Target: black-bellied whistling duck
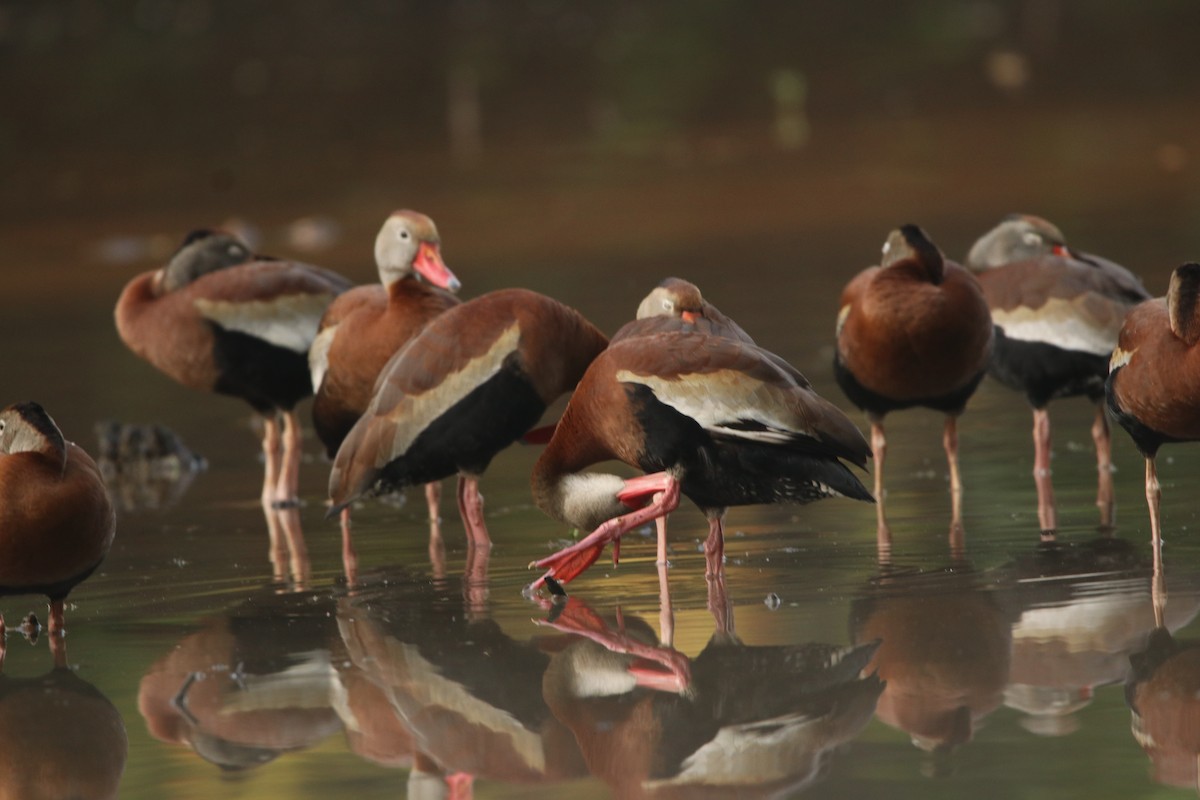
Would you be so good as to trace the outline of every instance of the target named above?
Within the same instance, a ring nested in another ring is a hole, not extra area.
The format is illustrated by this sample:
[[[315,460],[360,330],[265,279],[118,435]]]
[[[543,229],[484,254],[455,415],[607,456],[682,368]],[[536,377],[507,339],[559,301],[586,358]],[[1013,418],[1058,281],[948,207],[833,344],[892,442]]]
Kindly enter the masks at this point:
[[[440,253],[440,238],[432,219],[415,211],[403,210],[392,213],[380,230],[375,241],[375,255],[381,284],[355,287],[336,298],[325,312],[309,354],[314,393],[313,425],[331,460],[344,439],[369,405],[376,379],[387,361],[434,317],[460,302],[453,294],[461,284],[446,266]],[[431,524],[437,526],[439,484],[431,483],[425,486]],[[342,525],[348,525],[349,508],[342,511]]]
[[[1113,504],[1111,446],[1108,423],[1101,403],[1108,362],[1127,310],[1150,297],[1138,279],[1126,269],[1108,260],[1070,249],[1058,228],[1042,218],[1029,215],[1011,215],[973,244],[965,266],[975,271],[991,312],[996,331],[990,373],[1004,385],[1024,393],[1033,409],[1034,473],[1038,491],[1039,521],[1044,532],[1053,532],[1057,525],[1050,471],[1050,422],[1046,406],[1053,398],[1084,395],[1097,404],[1092,430],[1098,468],[1098,497],[1102,525],[1110,526]]]
[[[576,311],[546,296],[518,288],[493,292],[454,307],[434,319],[387,364],[380,375],[370,406],[340,447],[330,477],[331,513],[338,512],[357,498],[371,491],[394,490],[458,474],[458,504],[471,545],[490,546],[477,481],[494,456],[535,425],[549,404],[575,386],[590,362],[607,346],[607,338]],[[348,535],[343,541],[348,572],[353,572],[354,556]]]
[[[720,572],[723,547],[722,516],[727,506],[787,501],[803,503],[835,495],[870,501],[870,494],[839,458],[864,467],[869,450],[860,432],[841,411],[817,395],[799,373],[783,369],[767,351],[740,341],[698,333],[661,333],[628,338],[615,344],[598,357],[581,380],[546,449],[535,466],[531,483],[536,504],[552,517],[592,533],[575,545],[534,563],[548,572],[531,586],[536,589],[548,576],[563,584],[593,564],[608,542],[618,543],[623,533],[673,511],[682,492],[704,510],[711,526],[705,548],[708,574]],[[587,466],[615,458],[648,473],[626,481],[615,474],[583,472]]]
[[[753,339],[735,322],[703,298],[699,288],[694,283],[681,279],[672,277],[665,279],[642,300],[637,310],[635,320],[627,323],[614,334],[610,342],[614,343],[631,336],[682,330],[691,330],[738,340],[754,345]]]
[[[58,426],[39,404],[25,401],[0,411],[0,594],[46,594],[50,601],[49,627],[54,644],[64,627],[64,597],[98,567],[110,548],[115,532],[115,516],[97,465],[83,449],[65,440]]]
[[[265,506],[295,503],[297,498],[301,432],[293,407],[312,392],[307,355],[322,315],[332,299],[352,285],[336,273],[313,266],[281,260],[254,260],[247,247],[227,234],[200,230],[190,235],[165,267],[138,275],[124,288],[115,310],[117,328],[123,341],[133,352],[185,386],[243,398],[263,417],[266,466],[262,498]],[[282,459],[280,455],[279,414],[283,414]]]
[[[946,413],[943,442],[948,462],[955,521],[960,518],[961,483],[957,453],[957,419],[986,372],[993,338],[991,318],[977,281],[965,268],[947,260],[919,226],[909,224],[891,232],[885,244],[880,265],[861,271],[843,290],[837,322],[837,344],[833,371],[838,383],[850,400],[869,415],[874,460],[875,486],[880,537],[887,535],[883,490],[883,470],[886,448],[883,420],[888,412],[922,405]]]
[[[1186,263],[1175,269],[1171,277],[1166,297],[1144,302],[1128,312],[1111,359],[1111,370],[1106,383],[1107,404],[1117,421],[1130,435],[1146,462],[1145,489],[1150,515],[1156,574],[1161,574],[1161,544],[1160,491],[1155,462],[1157,451],[1164,442],[1200,441],[1200,334],[1200,263]]]

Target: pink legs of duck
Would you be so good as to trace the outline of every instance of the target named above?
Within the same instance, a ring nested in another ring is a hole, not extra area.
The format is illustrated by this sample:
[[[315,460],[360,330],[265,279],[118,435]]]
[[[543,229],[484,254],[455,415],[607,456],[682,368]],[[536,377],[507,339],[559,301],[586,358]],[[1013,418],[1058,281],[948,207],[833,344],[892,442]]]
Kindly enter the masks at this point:
[[[883,485],[883,469],[886,456],[887,447],[882,418],[871,416],[870,421],[874,479],[874,494],[876,502],[877,522],[877,542],[881,544],[885,541],[890,542],[890,529],[886,520],[885,501],[885,491]]]
[[[1157,477],[1155,457],[1146,456],[1145,492],[1150,515],[1152,538],[1153,560],[1153,572],[1152,597],[1156,618],[1156,624],[1162,626],[1161,617],[1166,598],[1163,580],[1163,565],[1160,509],[1161,489]]]
[[[553,577],[557,582],[565,584],[583,572],[596,561],[608,542],[614,542],[614,561],[619,553],[616,543],[623,534],[648,522],[665,516],[679,506],[680,486],[677,480],[667,472],[660,472],[626,480],[623,489],[616,495],[619,501],[635,510],[608,520],[579,542],[543,559],[534,562],[529,566],[546,569],[546,573],[528,587],[531,592],[543,586],[546,577]],[[659,558],[665,558],[665,538],[660,543]],[[648,497],[650,502],[638,507]],[[658,530],[665,534],[665,527]]]
[[[424,490],[429,516],[430,533],[429,544],[429,556],[433,571],[433,577],[440,578],[445,576],[445,549],[441,531],[440,505],[441,489],[441,482],[432,482],[425,485]],[[358,564],[356,551],[353,543],[350,508],[346,507],[341,511],[339,516],[342,538],[342,556],[344,573],[349,583],[353,585],[357,580]]]
[[[269,556],[273,569],[273,576],[276,581],[283,582],[290,578],[298,589],[304,588],[311,575],[311,566],[303,533],[298,509],[294,507],[264,508],[264,515],[267,523],[270,546]]]
[[[457,491],[457,498],[460,514],[467,532],[469,543],[474,546],[490,548],[492,546],[483,515],[483,498],[479,491],[478,484],[478,476],[460,474],[458,478]]]
[[[1056,508],[1051,473],[1051,444],[1050,421],[1046,408],[1038,408],[1033,410],[1033,436],[1035,451],[1033,474],[1038,496],[1038,509],[1039,527],[1044,538],[1052,539],[1057,528]]]
[[[299,474],[301,455],[301,429],[294,411],[282,412],[282,432],[276,415],[263,415],[264,428],[262,444],[265,463],[264,483],[262,493],[263,508],[292,506],[298,504]]]
[[[877,518],[877,546],[880,551],[891,551],[891,530],[886,518],[886,493],[883,483],[883,476],[887,445],[882,418],[871,415],[870,419],[872,456],[874,461],[874,488]],[[955,531],[962,527],[962,482],[958,459],[957,415],[948,414],[944,423],[943,442],[949,474],[952,509],[951,537],[955,537]]]
[[[958,457],[957,415],[948,414],[945,421],[943,436],[943,444],[946,455],[949,471],[952,506],[952,526],[961,526],[962,514],[962,483]]]

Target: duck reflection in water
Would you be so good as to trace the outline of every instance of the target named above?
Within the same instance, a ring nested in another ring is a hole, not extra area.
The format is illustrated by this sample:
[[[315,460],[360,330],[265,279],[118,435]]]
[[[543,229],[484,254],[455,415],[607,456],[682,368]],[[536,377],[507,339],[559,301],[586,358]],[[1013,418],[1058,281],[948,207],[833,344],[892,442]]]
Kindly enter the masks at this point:
[[[1154,780],[1167,785],[1192,788],[1200,794],[1200,641],[1177,640],[1166,627],[1159,626],[1151,633],[1144,649],[1130,657],[1132,671],[1125,687],[1126,699],[1131,711],[1133,736],[1151,760]],[[1165,595],[1159,595],[1167,607],[1175,605],[1181,593],[1175,591],[1169,604],[1165,602]],[[1170,619],[1166,611],[1163,607],[1159,617]]]
[[[855,643],[882,642],[869,665],[886,684],[875,714],[883,723],[910,734],[913,744],[940,757],[932,764],[935,771],[947,765],[939,758],[971,740],[982,719],[1002,705],[1010,668],[1011,620],[994,588],[970,565],[959,542],[951,547],[951,562],[942,569],[900,568],[890,562],[890,549],[880,546],[879,572],[852,606],[850,626]]]
[[[311,593],[279,593],[273,585],[265,588],[233,611],[210,618],[200,630],[188,636],[148,669],[139,686],[138,705],[150,733],[161,741],[188,746],[204,759],[228,771],[255,768],[285,753],[311,747],[342,730],[354,701],[347,688],[353,683],[340,672],[346,659],[333,621],[334,601],[327,595]]]
[[[164,426],[157,424],[128,424],[106,419],[96,424],[95,431],[98,440],[97,465],[119,511],[165,510],[175,505],[186,492],[198,474],[208,468],[205,459],[189,449],[178,435]]]
[[[16,678],[0,673],[0,750],[3,754],[3,767],[0,771],[0,798],[72,798],[78,800],[100,800],[117,797],[128,749],[126,730],[119,712],[101,691],[67,667],[65,644],[53,649],[55,667],[39,677]],[[0,635],[0,666],[4,660],[4,641]]]
[[[652,629],[643,621],[616,613],[612,623],[574,597],[555,601],[544,623],[571,634],[548,666],[543,681],[546,703],[576,738],[591,771],[621,797],[774,797],[799,791],[817,781],[831,751],[854,738],[868,723],[884,684],[873,674],[862,675],[877,647],[876,643],[841,648],[829,645],[747,646],[736,638],[722,580],[711,580],[709,605],[718,624],[711,641],[694,660],[666,645],[656,646]]]
[[[1017,612],[1012,628],[1013,646],[1009,683],[1005,691],[1005,704],[1026,714],[1021,725],[1038,735],[1055,736],[1069,734],[1080,727],[1076,713],[1091,702],[1095,688],[1129,680],[1129,655],[1144,648],[1156,624],[1151,583],[1151,564],[1132,544],[1110,535],[1079,543],[1044,542],[998,570],[1006,578],[1005,602]],[[1183,592],[1162,622],[1172,631],[1190,622],[1200,607],[1200,597],[1194,592]]]
[[[555,782],[587,775],[575,741],[551,713],[542,696],[542,677],[552,658],[541,641],[515,640],[487,615],[487,606],[472,599],[475,588],[455,578],[429,580],[428,576],[397,567],[360,574],[353,593],[339,600],[338,625],[350,660],[381,692],[385,699],[381,706],[410,731],[416,752],[408,787],[410,794],[450,791],[457,796],[468,796],[475,778],[518,783]]]

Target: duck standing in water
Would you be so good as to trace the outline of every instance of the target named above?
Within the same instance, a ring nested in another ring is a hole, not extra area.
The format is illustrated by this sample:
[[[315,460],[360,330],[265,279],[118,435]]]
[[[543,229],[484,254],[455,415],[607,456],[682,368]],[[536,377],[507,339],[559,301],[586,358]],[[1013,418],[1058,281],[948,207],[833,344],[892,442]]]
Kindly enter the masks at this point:
[[[911,224],[892,231],[884,245],[881,264],[862,271],[843,289],[836,329],[835,378],[847,397],[868,415],[870,421],[879,532],[881,539],[889,535],[884,511],[883,473],[887,445],[882,419],[891,411],[921,406],[946,413],[943,442],[947,458],[955,521],[961,520],[961,481],[958,460],[957,420],[986,372],[992,345],[993,325],[978,282],[966,269],[946,259],[921,228]]]
[[[46,594],[50,600],[49,629],[56,640],[64,628],[64,601],[71,590],[93,573],[108,552],[115,534],[115,515],[97,465],[83,449],[65,440],[58,426],[39,404],[25,401],[0,411],[0,594]]]
[[[1171,277],[1166,297],[1141,303],[1128,313],[1111,360],[1111,370],[1106,383],[1107,405],[1117,421],[1129,434],[1145,459],[1145,490],[1150,516],[1156,575],[1162,575],[1160,502],[1161,490],[1157,476],[1156,454],[1163,443],[1200,440],[1200,276],[1200,263],[1186,263],[1177,268]]]
[[[461,302],[452,294],[461,284],[441,259],[439,235],[432,219],[415,211],[401,210],[391,214],[379,232],[374,246],[380,284],[356,287],[338,296],[325,312],[309,354],[312,383],[315,394],[312,413],[315,430],[330,459],[334,458],[343,440],[368,407],[378,375],[389,359],[435,317]],[[432,531],[436,531],[441,484],[434,482],[425,485]],[[350,510],[342,509],[342,526],[348,528]]]
[[[574,388],[590,362],[606,347],[608,339],[578,312],[544,295],[520,288],[495,291],[454,307],[434,319],[387,363],[380,375],[371,404],[340,447],[329,480],[331,515],[366,493],[403,489],[458,474],[458,506],[472,547],[491,547],[477,481],[495,455],[529,431],[555,399]],[[357,570],[350,541],[343,541],[348,576]]]
[[[263,447],[266,465],[262,499],[265,507],[296,504],[302,435],[293,407],[312,392],[307,356],[323,312],[335,297],[353,285],[339,274],[307,264],[254,257],[245,245],[226,233],[204,230],[191,233],[165,267],[136,276],[124,289],[114,310],[119,336],[134,353],[187,387],[243,398],[263,417],[264,425]]]
[[[722,569],[724,509],[729,506],[788,501],[803,503],[834,495],[869,501],[871,496],[840,459],[863,467],[870,452],[860,432],[838,409],[817,395],[799,373],[779,366],[779,358],[745,342],[696,332],[667,332],[630,337],[613,344],[591,364],[573,395],[547,447],[536,464],[531,481],[535,502],[547,515],[591,533],[581,541],[533,564],[547,572],[529,587],[536,590],[550,577],[559,584],[572,580],[594,562],[609,542],[614,542],[614,559],[623,533],[671,513],[685,494],[705,511],[711,529],[705,544],[706,570],[713,577]],[[585,472],[586,467],[608,460],[620,460],[647,473],[627,480],[614,474]]]
[[[965,265],[976,273],[995,324],[995,341],[990,372],[1003,385],[1024,393],[1033,409],[1034,474],[1038,492],[1039,523],[1043,532],[1050,535],[1057,527],[1051,472],[1051,427],[1046,405],[1054,398],[1084,395],[1097,404],[1091,433],[1095,444],[1098,475],[1097,505],[1101,508],[1101,525],[1111,527],[1113,501],[1111,439],[1102,402],[1110,357],[1127,311],[1150,297],[1138,279],[1125,268],[1103,258],[1069,248],[1060,230],[1044,219],[1029,215],[1011,215],[973,244]]]

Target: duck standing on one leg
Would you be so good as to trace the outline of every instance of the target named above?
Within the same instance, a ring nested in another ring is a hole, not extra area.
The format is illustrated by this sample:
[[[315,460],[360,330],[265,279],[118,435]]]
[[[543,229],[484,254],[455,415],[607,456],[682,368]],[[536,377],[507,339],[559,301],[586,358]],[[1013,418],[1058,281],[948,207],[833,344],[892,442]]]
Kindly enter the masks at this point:
[[[353,285],[339,274],[310,265],[252,256],[246,246],[228,234],[205,230],[192,233],[165,267],[138,275],[124,289],[115,308],[116,325],[123,341],[134,353],[185,386],[242,398],[264,418],[263,447],[266,463],[262,500],[266,508],[297,503],[302,434],[293,407],[312,392],[307,355],[322,315],[333,298]],[[281,457],[279,415],[283,420]]]
[[[1097,405],[1091,433],[1095,444],[1098,475],[1097,505],[1101,508],[1101,526],[1111,527],[1113,501],[1111,439],[1102,402],[1110,357],[1127,311],[1150,297],[1138,279],[1125,268],[1103,258],[1070,249],[1058,228],[1042,218],[1029,215],[1010,215],[972,246],[965,265],[975,271],[997,327],[990,373],[1004,385],[1024,393],[1033,409],[1034,472],[1038,493],[1039,524],[1044,534],[1051,535],[1057,527],[1051,472],[1051,427],[1046,405],[1054,398],[1085,395]]]
[[[1200,272],[1200,263],[1185,263],[1172,273],[1166,297],[1148,301],[1137,306],[1128,313],[1111,360],[1111,369],[1106,385],[1107,405],[1117,421],[1129,434],[1146,460],[1145,489],[1150,517],[1156,577],[1162,574],[1160,498],[1161,492],[1156,469],[1156,454],[1163,443],[1200,440]]]
[[[870,420],[879,531],[881,540],[890,537],[884,510],[883,475],[886,447],[883,420],[888,412],[920,405],[946,413],[943,441],[948,463],[955,524],[961,522],[961,481],[958,462],[957,419],[986,372],[994,334],[990,314],[977,281],[965,268],[947,260],[919,226],[909,224],[893,231],[886,240],[880,265],[861,271],[843,290],[838,317],[834,371],[838,384],[853,403],[867,413]]]
[[[65,440],[58,426],[39,404],[25,401],[0,411],[0,594],[46,594],[50,601],[49,627],[53,646],[64,627],[64,600],[71,590],[95,571],[107,553],[115,534],[115,515],[97,465],[83,449]]]
[[[434,318],[461,302],[452,294],[461,284],[446,266],[439,251],[441,241],[432,219],[415,211],[403,210],[392,213],[375,238],[375,255],[381,283],[356,287],[338,296],[327,308],[309,354],[313,388],[315,393],[312,414],[315,429],[330,459],[335,458],[341,443],[369,406],[378,375],[390,358]],[[438,536],[440,484],[435,482],[425,485],[432,539]],[[343,546],[350,547],[349,507],[342,510]]]
[[[869,501],[871,496],[840,458],[863,467],[870,452],[860,432],[841,411],[817,395],[799,373],[779,367],[777,357],[747,343],[694,332],[633,336],[611,346],[587,368],[531,478],[534,500],[549,516],[592,533],[577,543],[533,564],[547,572],[529,587],[535,590],[550,577],[560,584],[572,580],[595,561],[609,541],[616,545],[624,533],[676,509],[682,493],[704,510],[711,528],[705,545],[707,573],[714,576],[722,569],[724,507],[786,501],[804,503],[834,495]],[[648,474],[627,480],[614,474],[585,472],[586,467],[608,460],[620,460]]]

